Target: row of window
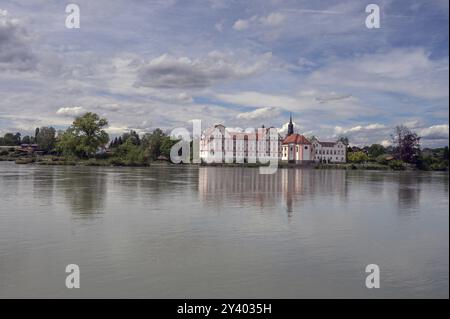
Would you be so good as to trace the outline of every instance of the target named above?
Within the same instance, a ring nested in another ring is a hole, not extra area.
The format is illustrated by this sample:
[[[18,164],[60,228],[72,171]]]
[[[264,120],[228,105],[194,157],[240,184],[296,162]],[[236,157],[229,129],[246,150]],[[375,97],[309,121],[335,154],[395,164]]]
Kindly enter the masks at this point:
[[[323,155],[321,154],[326,155],[342,155],[344,154],[344,150],[318,150],[317,153]]]

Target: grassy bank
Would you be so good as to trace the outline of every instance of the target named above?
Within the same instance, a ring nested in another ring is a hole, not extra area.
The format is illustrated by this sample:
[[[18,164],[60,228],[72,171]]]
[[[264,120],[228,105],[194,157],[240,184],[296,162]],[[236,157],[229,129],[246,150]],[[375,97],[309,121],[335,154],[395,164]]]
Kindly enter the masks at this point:
[[[17,164],[30,164],[52,166],[60,165],[63,166],[85,166],[108,167],[134,167],[165,166],[171,165],[176,166],[179,164],[173,164],[167,161],[135,161],[118,158],[113,156],[104,158],[81,159],[73,157],[68,157],[49,155],[39,156],[27,155],[13,150],[9,152],[3,152],[0,155],[0,161],[13,161]],[[422,169],[414,165],[404,163],[400,161],[393,160],[386,164],[375,162],[358,163],[326,164],[307,164],[301,165],[278,161],[278,168],[301,168],[324,169],[366,170],[394,170],[399,171],[406,170],[410,171],[415,170],[431,170],[429,169]],[[268,166],[268,164],[254,163],[202,163],[201,166],[224,167],[238,167],[257,168],[263,166]],[[184,164],[187,165],[199,165],[197,164]]]
[[[389,166],[390,165],[385,165],[377,163],[370,163],[360,164],[350,163],[347,163],[343,164],[318,164],[314,165],[314,168],[319,169],[336,169],[357,170],[390,170],[394,169]],[[396,170],[400,170],[402,169],[398,169]]]

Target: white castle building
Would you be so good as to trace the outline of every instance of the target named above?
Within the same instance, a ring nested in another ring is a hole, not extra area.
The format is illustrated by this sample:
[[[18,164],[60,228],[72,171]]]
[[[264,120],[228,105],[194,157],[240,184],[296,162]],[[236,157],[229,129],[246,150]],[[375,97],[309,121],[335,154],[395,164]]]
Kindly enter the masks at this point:
[[[221,124],[217,124],[212,127],[205,130],[202,135],[200,141],[200,156],[201,160],[209,163],[213,162],[218,163],[254,163],[268,160],[279,159],[281,154],[281,149],[282,137],[278,134],[276,129],[263,127],[252,131],[243,131],[227,128]]]
[[[330,142],[321,142],[315,137],[309,140],[302,135],[294,133],[292,117],[290,117],[287,134],[284,138],[279,134],[275,128],[261,128],[246,132],[230,129],[221,124],[217,124],[203,132],[200,142],[200,157],[202,161],[209,163],[251,163],[262,162],[275,159],[297,164],[317,162],[338,163],[346,163],[346,146],[342,141]]]

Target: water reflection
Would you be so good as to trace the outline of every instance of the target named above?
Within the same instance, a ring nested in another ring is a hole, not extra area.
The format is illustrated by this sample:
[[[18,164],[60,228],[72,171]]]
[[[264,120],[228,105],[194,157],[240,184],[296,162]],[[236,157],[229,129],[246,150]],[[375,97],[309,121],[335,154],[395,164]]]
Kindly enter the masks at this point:
[[[397,180],[398,182],[398,205],[401,212],[410,214],[411,212],[419,207],[420,202],[421,186],[423,181],[420,177],[409,174],[400,174]]]
[[[61,282],[61,274],[68,263],[78,262],[82,268],[85,287],[79,296],[90,298],[127,298],[131,297],[168,298],[223,298],[232,296],[247,298],[355,297],[359,298],[424,297],[448,297],[448,174],[441,173],[358,171],[299,169],[280,169],[275,175],[260,175],[258,169],[238,168],[176,166],[143,168],[61,167],[20,166],[12,163],[0,163],[0,297],[75,297]],[[385,274],[383,290],[369,291],[364,286],[364,266],[373,262],[379,263]]]
[[[309,200],[319,196],[337,196],[344,200],[347,197],[348,189],[346,181],[346,170],[340,170],[287,169],[279,169],[276,174],[266,175],[259,174],[258,169],[238,168],[223,168],[219,169],[210,167],[203,167],[199,169],[199,182],[198,186],[199,190],[200,198],[208,204],[215,206],[220,206],[229,201],[234,201],[239,204],[257,205],[259,207],[273,207],[278,205],[280,201],[284,202],[289,217],[295,210],[297,206],[301,206],[302,200]]]
[[[55,187],[69,205],[73,212],[82,217],[92,217],[93,214],[101,213],[105,203],[107,188],[106,186],[107,174],[95,168],[75,168],[70,167],[58,169],[58,177],[56,181]]]
[[[54,198],[55,184],[57,178],[55,169],[36,169],[30,177],[32,182],[33,197],[35,201],[39,201],[43,205],[49,205],[53,202]]]

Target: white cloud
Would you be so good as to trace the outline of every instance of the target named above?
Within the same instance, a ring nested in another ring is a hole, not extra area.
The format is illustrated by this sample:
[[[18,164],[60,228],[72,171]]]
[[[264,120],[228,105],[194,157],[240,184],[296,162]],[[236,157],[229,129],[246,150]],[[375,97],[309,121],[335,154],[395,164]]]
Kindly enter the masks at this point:
[[[333,137],[336,138],[340,136],[344,136],[348,137],[351,145],[361,146],[370,145],[374,143],[381,144],[388,144],[388,140],[390,135],[391,129],[383,124],[377,123],[364,124],[366,125],[360,124],[345,128],[340,126],[334,126],[334,132]]]
[[[250,120],[271,118],[279,115],[281,111],[277,108],[273,107],[263,107],[249,112],[239,113],[236,117],[236,118],[241,119]]]
[[[245,30],[249,28],[253,25],[255,26],[257,25],[261,26],[274,27],[281,25],[285,20],[286,16],[278,12],[274,12],[266,16],[262,16],[254,15],[248,19],[238,19],[233,25],[233,29],[239,31]]]
[[[244,30],[248,28],[250,24],[248,20],[239,19],[234,23],[233,28],[234,29],[238,31],[240,31]]]
[[[288,128],[289,124],[289,122],[285,122],[280,128],[277,128],[277,131],[278,133],[283,135],[287,133]],[[294,131],[299,132],[301,132],[300,126],[295,122],[293,120],[294,130]],[[304,132],[303,134],[305,134]]]
[[[56,114],[64,116],[76,116],[80,115],[86,111],[82,108],[84,107],[62,107],[57,110]]]
[[[449,137],[449,125],[447,124],[443,124],[441,125],[436,125],[425,128],[419,129],[417,132],[419,136],[423,139],[428,140],[433,140],[448,139]]]
[[[235,93],[223,93],[215,94],[215,98],[225,102],[241,106],[260,107],[274,107],[286,110],[292,112],[307,112],[314,113],[321,112],[320,116],[322,120],[327,117],[338,118],[351,118],[357,114],[374,114],[375,110],[364,106],[357,98],[350,96],[344,96],[334,93],[319,92],[315,90],[303,91],[290,95],[282,95],[270,94],[252,91],[243,91]],[[321,100],[317,97],[327,98],[327,100]]]
[[[348,128],[345,128],[338,126],[335,127],[335,133],[339,135],[343,134],[347,134],[357,132],[364,131],[368,131],[384,129],[387,127],[385,125],[377,123],[372,123],[374,124],[370,124],[363,126],[364,125],[359,125]]]
[[[272,13],[267,16],[263,17],[260,18],[260,22],[265,25],[272,26],[277,26],[284,22],[285,18],[286,17],[282,14],[277,12],[278,13]]]

